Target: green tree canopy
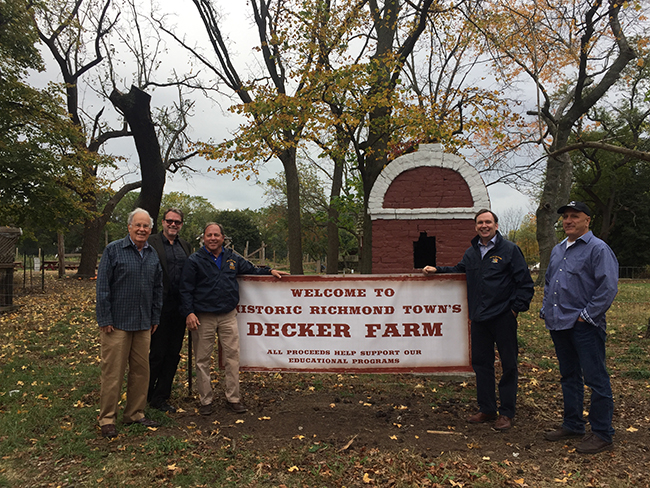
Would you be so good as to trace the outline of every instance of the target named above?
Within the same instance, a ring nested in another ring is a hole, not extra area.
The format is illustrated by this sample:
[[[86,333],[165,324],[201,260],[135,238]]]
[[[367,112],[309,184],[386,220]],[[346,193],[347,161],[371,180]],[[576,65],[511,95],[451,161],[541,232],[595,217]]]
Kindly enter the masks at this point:
[[[85,210],[69,190],[70,183],[76,178],[75,166],[89,157],[76,151],[80,135],[67,118],[60,85],[51,85],[41,90],[36,89],[25,82],[30,70],[43,70],[42,61],[36,45],[38,37],[31,10],[31,3],[23,0],[8,0],[0,3],[0,161],[0,209],[3,215],[2,225],[23,226],[31,235],[36,228],[42,231],[62,229],[83,217]]]
[[[161,224],[163,212],[170,208],[176,208],[182,211],[184,215],[184,225],[179,235],[189,242],[194,249],[199,248],[199,238],[203,231],[205,223],[216,219],[217,210],[205,197],[189,195],[181,192],[171,192],[163,195],[157,225],[157,231],[162,230]],[[108,242],[124,237],[127,231],[127,216],[134,208],[139,197],[139,192],[130,192],[122,199],[113,212],[110,222],[106,225]]]
[[[574,169],[574,181],[571,197],[587,202],[594,212],[591,228],[595,234],[609,243],[623,266],[644,266],[650,264],[650,162],[635,157],[631,154],[587,148],[571,153]],[[650,51],[644,39],[635,39],[635,49],[639,55],[639,62],[628,65],[615,85],[616,94],[606,98],[592,110],[582,124],[583,128],[576,136],[576,142],[606,142],[608,146],[626,148],[650,154],[650,97]]]
[[[243,255],[248,244],[248,253],[256,251],[262,244],[262,237],[257,225],[255,216],[255,212],[249,209],[243,210],[223,210],[216,213],[214,220],[223,226],[226,236],[230,238],[232,244],[232,248]]]

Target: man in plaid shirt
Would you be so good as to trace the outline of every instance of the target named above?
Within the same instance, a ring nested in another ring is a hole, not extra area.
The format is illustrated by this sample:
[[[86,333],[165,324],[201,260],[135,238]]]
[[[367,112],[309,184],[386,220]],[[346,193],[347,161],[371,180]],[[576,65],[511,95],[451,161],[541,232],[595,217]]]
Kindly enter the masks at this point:
[[[127,402],[124,410],[123,421],[125,425],[137,423],[149,427],[161,425],[144,417],[149,379],[149,351],[151,336],[159,324],[162,305],[162,271],[157,254],[147,243],[154,222],[146,210],[137,208],[128,217],[128,234],[125,238],[110,243],[103,252],[98,270],[96,291],[97,297],[96,312],[100,333],[102,362],[101,367],[101,390],[99,423],[103,437],[112,438],[118,436],[115,424],[123,377],[128,362],[129,369],[127,381]]]

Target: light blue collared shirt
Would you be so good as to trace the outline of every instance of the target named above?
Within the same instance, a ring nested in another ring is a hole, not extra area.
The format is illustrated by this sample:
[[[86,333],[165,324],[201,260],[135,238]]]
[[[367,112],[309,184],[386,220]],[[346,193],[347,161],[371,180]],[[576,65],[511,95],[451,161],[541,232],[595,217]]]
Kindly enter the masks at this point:
[[[494,248],[496,241],[496,233],[495,235],[486,245],[482,244],[482,243],[479,237],[478,243],[478,247],[480,251],[482,260],[488,252],[493,248]]]
[[[615,255],[609,246],[590,231],[577,239],[571,246],[567,247],[567,238],[556,245],[552,251],[548,268],[546,272],[543,304],[540,314],[549,330],[564,330],[572,328],[579,317],[590,324],[606,329],[606,312],[610,307],[617,293],[618,276],[618,262]]]

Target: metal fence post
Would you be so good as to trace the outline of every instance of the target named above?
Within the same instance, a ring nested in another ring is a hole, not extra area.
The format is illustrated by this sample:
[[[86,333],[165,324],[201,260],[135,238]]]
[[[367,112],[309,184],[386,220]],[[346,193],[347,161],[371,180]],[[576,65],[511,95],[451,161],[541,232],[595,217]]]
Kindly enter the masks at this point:
[[[187,361],[188,369],[187,367],[188,373],[188,396],[191,397],[192,393],[192,335],[190,330],[188,330],[188,356]]]

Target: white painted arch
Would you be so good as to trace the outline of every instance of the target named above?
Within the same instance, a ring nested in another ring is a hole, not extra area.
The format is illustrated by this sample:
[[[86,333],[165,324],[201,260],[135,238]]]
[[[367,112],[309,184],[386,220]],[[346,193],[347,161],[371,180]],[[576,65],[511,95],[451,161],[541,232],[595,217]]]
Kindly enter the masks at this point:
[[[368,212],[372,220],[382,219],[387,220],[444,219],[473,219],[476,213],[481,209],[490,207],[489,195],[485,184],[477,170],[461,157],[453,154],[445,153],[440,143],[435,144],[421,144],[418,151],[398,157],[384,168],[375,183],[371,191],[368,204]],[[436,167],[450,169],[459,173],[468,185],[474,203],[473,207],[437,208],[419,208],[415,209],[401,208],[382,208],[385,195],[393,181],[403,172],[420,167]]]

